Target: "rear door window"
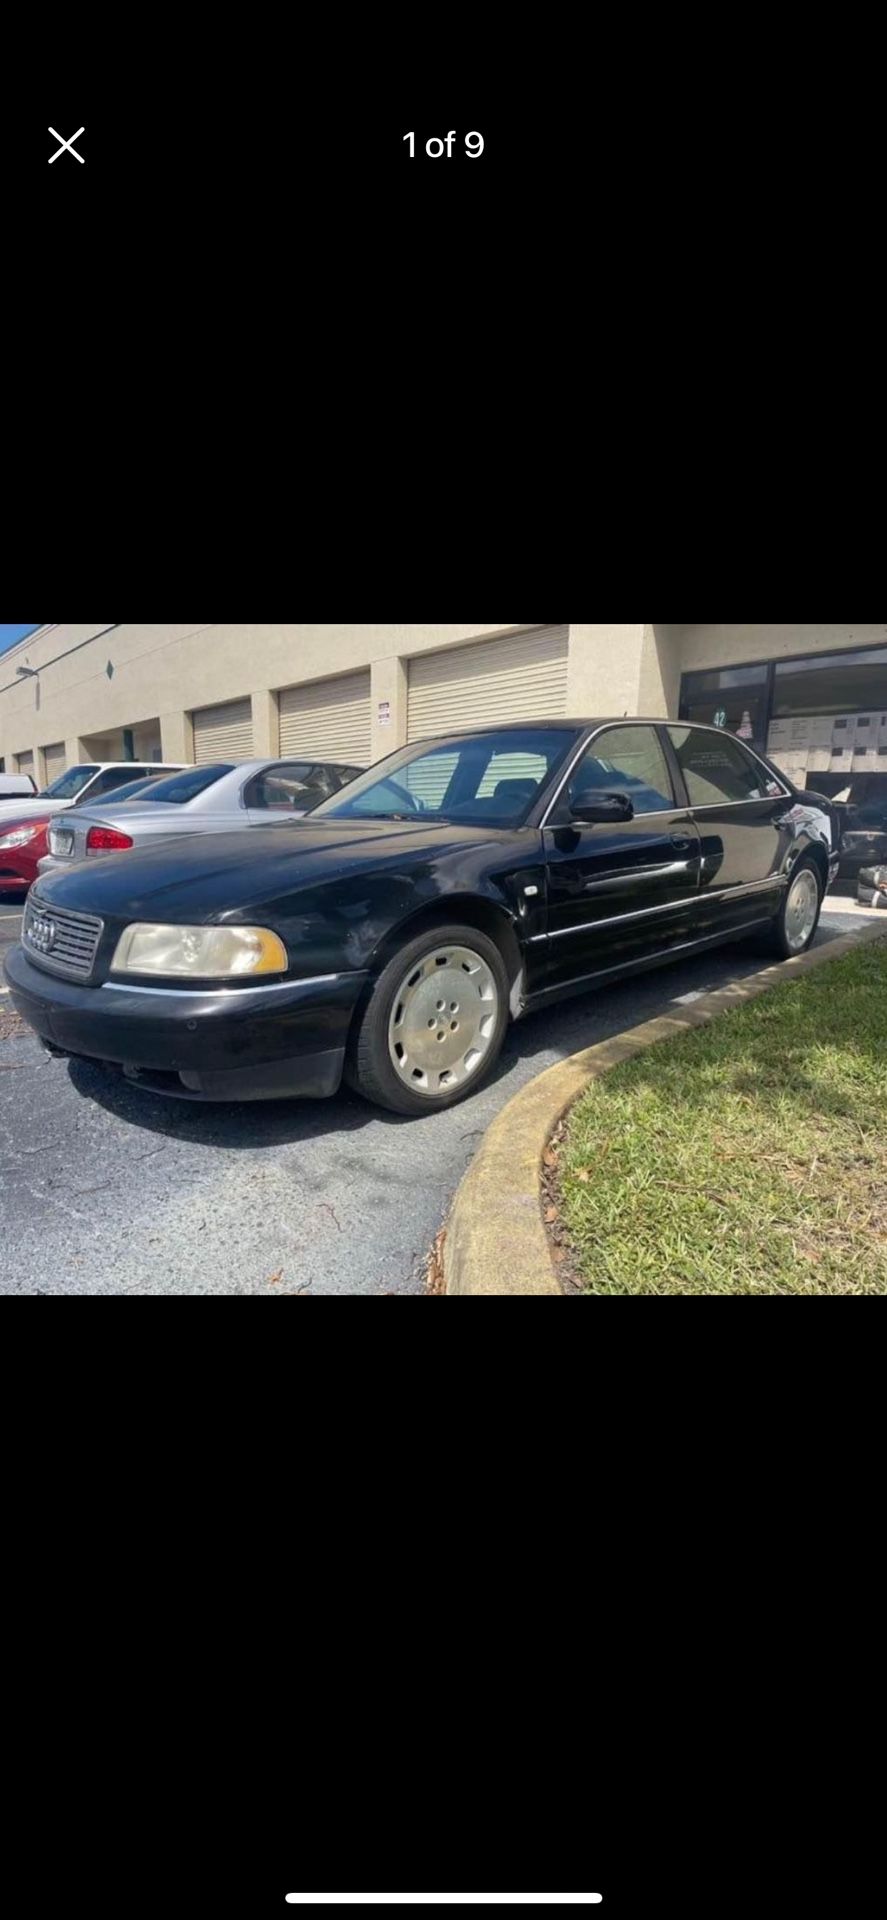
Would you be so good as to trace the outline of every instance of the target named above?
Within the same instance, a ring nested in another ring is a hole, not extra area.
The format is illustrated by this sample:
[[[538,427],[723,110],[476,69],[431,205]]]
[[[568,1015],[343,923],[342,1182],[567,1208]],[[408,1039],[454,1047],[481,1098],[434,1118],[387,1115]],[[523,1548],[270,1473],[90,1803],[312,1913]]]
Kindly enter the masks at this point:
[[[672,725],[668,730],[687,788],[690,806],[697,807],[757,800],[778,796],[781,790],[779,784],[763,765],[754,760],[734,737],[727,734]]]
[[[214,763],[207,765],[189,768],[152,781],[150,788],[146,788],[142,797],[146,801],[168,804],[184,805],[213,786],[225,775],[234,771],[234,763]]]
[[[337,784],[324,767],[305,763],[286,763],[265,770],[248,783],[244,793],[244,804],[251,809],[279,812],[300,812],[317,804],[337,790]]]

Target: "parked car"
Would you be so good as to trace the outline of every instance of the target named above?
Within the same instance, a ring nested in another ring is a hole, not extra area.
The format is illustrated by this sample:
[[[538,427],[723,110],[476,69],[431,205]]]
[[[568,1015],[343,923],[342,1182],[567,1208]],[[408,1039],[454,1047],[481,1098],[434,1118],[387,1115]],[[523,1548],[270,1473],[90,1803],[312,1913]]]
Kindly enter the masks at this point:
[[[25,908],[22,942],[11,950],[4,969],[15,1007],[53,1050],[119,1065],[138,1085],[192,1100],[332,1095],[344,1074],[372,1101],[403,1114],[424,1114],[453,1104],[483,1082],[495,1064],[508,1021],[652,964],[756,931],[784,957],[801,953],[814,937],[823,896],[838,864],[829,816],[742,743],[716,729],[666,722],[547,720],[445,735],[398,750],[288,829],[169,837],[38,879]]]
[[[52,819],[45,815],[34,818],[16,818],[0,820],[0,894],[17,892],[32,885],[37,876],[39,862],[48,855],[47,830],[52,826]],[[136,780],[120,789],[116,797],[122,801],[151,789],[156,777]]]
[[[0,797],[0,824],[10,817],[14,809],[17,818],[49,817],[74,805],[90,803],[131,784],[134,780],[182,769],[179,764],[129,761],[114,763],[90,762],[71,767],[55,781],[33,796],[32,802],[23,806],[20,800]]]
[[[0,800],[30,798],[37,793],[36,783],[31,775],[25,774],[9,775],[0,773]]]
[[[46,817],[21,821],[16,819],[0,821],[0,896],[18,893],[31,885],[36,877],[38,860],[47,851],[46,830],[49,823]]]
[[[195,767],[152,784],[150,790],[131,799],[118,794],[112,806],[97,805],[81,808],[50,828],[47,853],[40,863],[40,873],[67,869],[77,859],[136,847],[146,839],[179,832],[214,831],[282,822],[304,815],[355,777],[362,770],[341,764],[257,759]]]
[[[840,808],[841,820],[841,859],[838,878],[857,881],[862,869],[887,861],[887,791],[881,797],[868,799],[860,804],[846,803]]]

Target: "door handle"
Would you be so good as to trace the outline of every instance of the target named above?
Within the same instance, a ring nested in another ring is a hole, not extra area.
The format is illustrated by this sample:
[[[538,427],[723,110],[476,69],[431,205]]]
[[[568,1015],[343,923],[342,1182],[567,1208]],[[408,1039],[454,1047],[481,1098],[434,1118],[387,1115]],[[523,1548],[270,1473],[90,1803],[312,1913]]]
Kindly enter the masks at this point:
[[[683,852],[688,852],[695,843],[688,837],[674,834],[670,836],[672,846],[678,851]]]

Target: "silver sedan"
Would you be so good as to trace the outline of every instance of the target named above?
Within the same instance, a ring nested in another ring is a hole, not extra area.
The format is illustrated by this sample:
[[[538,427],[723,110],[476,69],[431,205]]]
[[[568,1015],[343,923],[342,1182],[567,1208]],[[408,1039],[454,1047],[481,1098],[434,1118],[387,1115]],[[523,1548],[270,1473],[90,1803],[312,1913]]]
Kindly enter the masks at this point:
[[[38,864],[39,873],[63,870],[76,860],[126,849],[149,839],[178,832],[224,831],[243,826],[280,824],[306,813],[347,784],[363,770],[355,766],[329,762],[255,759],[238,763],[219,763],[191,768],[147,783],[129,799],[73,809],[51,823],[47,836],[49,852]]]

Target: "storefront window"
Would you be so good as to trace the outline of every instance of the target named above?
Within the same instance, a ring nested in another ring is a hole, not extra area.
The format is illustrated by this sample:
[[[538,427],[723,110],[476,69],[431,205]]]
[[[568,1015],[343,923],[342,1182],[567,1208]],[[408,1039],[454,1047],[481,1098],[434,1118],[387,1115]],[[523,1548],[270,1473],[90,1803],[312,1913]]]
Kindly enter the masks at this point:
[[[887,647],[775,662],[772,717],[777,718],[802,714],[817,715],[853,714],[887,708]]]
[[[847,822],[862,812],[887,824],[887,650],[886,646],[844,651],[684,674],[681,685],[680,719],[724,727],[762,752],[798,787],[818,790],[845,807]]]
[[[765,664],[749,667],[724,668],[686,674],[682,679],[680,718],[691,722],[718,726],[736,735],[761,751],[765,750],[767,727],[768,668]]]

